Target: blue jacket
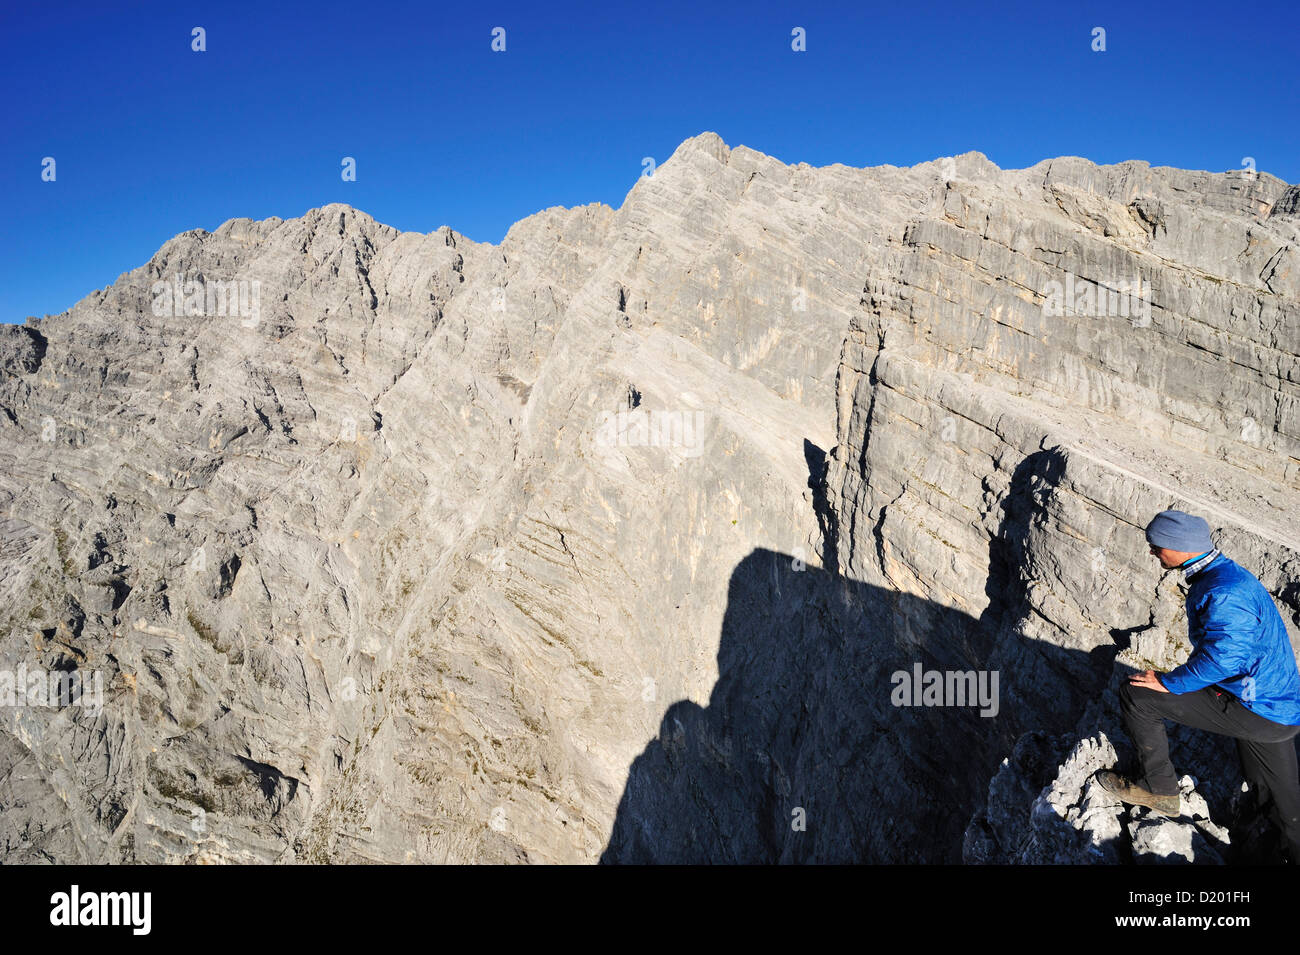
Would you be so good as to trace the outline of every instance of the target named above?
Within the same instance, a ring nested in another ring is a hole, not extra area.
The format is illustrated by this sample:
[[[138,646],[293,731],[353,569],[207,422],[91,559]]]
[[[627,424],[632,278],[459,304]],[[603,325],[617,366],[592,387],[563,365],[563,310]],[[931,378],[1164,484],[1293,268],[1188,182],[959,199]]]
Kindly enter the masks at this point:
[[[1247,709],[1270,720],[1287,725],[1300,725],[1300,673],[1281,617],[1269,593],[1255,576],[1227,557],[1214,551],[1208,559],[1198,558],[1187,573],[1189,589],[1185,599],[1192,653],[1186,663],[1157,678],[1170,691],[1179,695],[1214,685],[1238,698]]]

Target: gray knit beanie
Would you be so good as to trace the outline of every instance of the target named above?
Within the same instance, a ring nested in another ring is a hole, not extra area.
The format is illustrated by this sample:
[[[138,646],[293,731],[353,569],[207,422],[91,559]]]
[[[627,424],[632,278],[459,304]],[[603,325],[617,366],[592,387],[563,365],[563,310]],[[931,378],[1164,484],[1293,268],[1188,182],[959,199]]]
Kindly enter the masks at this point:
[[[1146,528],[1146,537],[1149,543],[1157,547],[1178,551],[1199,554],[1213,549],[1214,545],[1210,536],[1210,527],[1205,519],[1177,510],[1165,510],[1156,515]]]

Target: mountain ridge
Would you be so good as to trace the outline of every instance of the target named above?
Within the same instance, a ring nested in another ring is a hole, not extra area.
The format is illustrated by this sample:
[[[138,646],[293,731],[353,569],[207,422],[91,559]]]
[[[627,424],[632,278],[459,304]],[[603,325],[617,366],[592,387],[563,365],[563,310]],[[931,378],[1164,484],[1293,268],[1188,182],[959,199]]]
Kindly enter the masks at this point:
[[[552,206],[514,223],[499,245],[472,241],[449,227],[404,233],[338,202],[290,219],[238,219],[173,237],[148,262],[64,312],[0,334],[1,584],[10,595],[0,661],[104,675],[104,710],[6,707],[0,745],[4,861],[902,861],[1080,861],[1177,851],[1196,842],[1184,829],[1157,839],[1076,779],[1079,760],[1126,743],[1113,721],[1115,681],[1136,661],[1172,661],[1182,649],[1176,580],[1152,571],[1139,530],[1153,511],[1180,504],[1206,513],[1224,545],[1266,583],[1293,632],[1300,619],[1300,370],[1295,187],[1274,179],[1062,158],[1002,171],[977,152],[907,167],[791,166],[707,132],[686,140],[619,205]],[[1002,671],[999,716],[892,708],[888,673],[920,663]],[[1177,750],[1206,788],[1200,843],[1228,862],[1220,831],[1254,832],[1214,769],[1221,750],[1184,735]],[[1049,314],[1048,288],[1068,275],[1104,286],[1143,274],[1149,315]],[[257,314],[155,315],[155,284],[178,275],[208,286],[258,282]],[[813,806],[807,830],[790,829],[791,812]]]

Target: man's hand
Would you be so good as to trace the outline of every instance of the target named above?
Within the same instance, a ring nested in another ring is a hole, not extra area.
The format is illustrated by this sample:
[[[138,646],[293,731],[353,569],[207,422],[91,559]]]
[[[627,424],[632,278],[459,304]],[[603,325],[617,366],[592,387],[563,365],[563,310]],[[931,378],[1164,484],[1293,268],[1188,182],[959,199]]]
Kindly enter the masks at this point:
[[[1169,691],[1156,677],[1155,671],[1150,669],[1130,677],[1129,682],[1133,685],[1167,693]]]

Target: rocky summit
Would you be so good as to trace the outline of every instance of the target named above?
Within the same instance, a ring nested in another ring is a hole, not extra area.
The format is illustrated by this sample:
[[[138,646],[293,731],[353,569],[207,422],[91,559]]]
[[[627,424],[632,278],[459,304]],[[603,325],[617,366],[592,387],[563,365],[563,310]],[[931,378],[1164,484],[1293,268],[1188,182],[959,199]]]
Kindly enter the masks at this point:
[[[1165,507],[1206,516],[1220,549],[1260,578],[1300,640],[1300,189],[1261,172],[1214,173],[1065,157],[1004,171],[976,152],[906,168],[789,165],[706,131],[635,183],[621,206],[551,207],[516,223],[498,246],[444,228],[401,233],[346,205],[176,235],[148,262],[61,314],[0,329],[0,860],[7,863],[578,862],[1229,862],[1266,860],[1276,848],[1241,778],[1231,741],[1181,728],[1172,735],[1185,815],[1170,820],[1116,803],[1091,777],[1132,757],[1115,690],[1133,670],[1176,666],[1189,652],[1179,573],[1159,570],[1142,532]]]

